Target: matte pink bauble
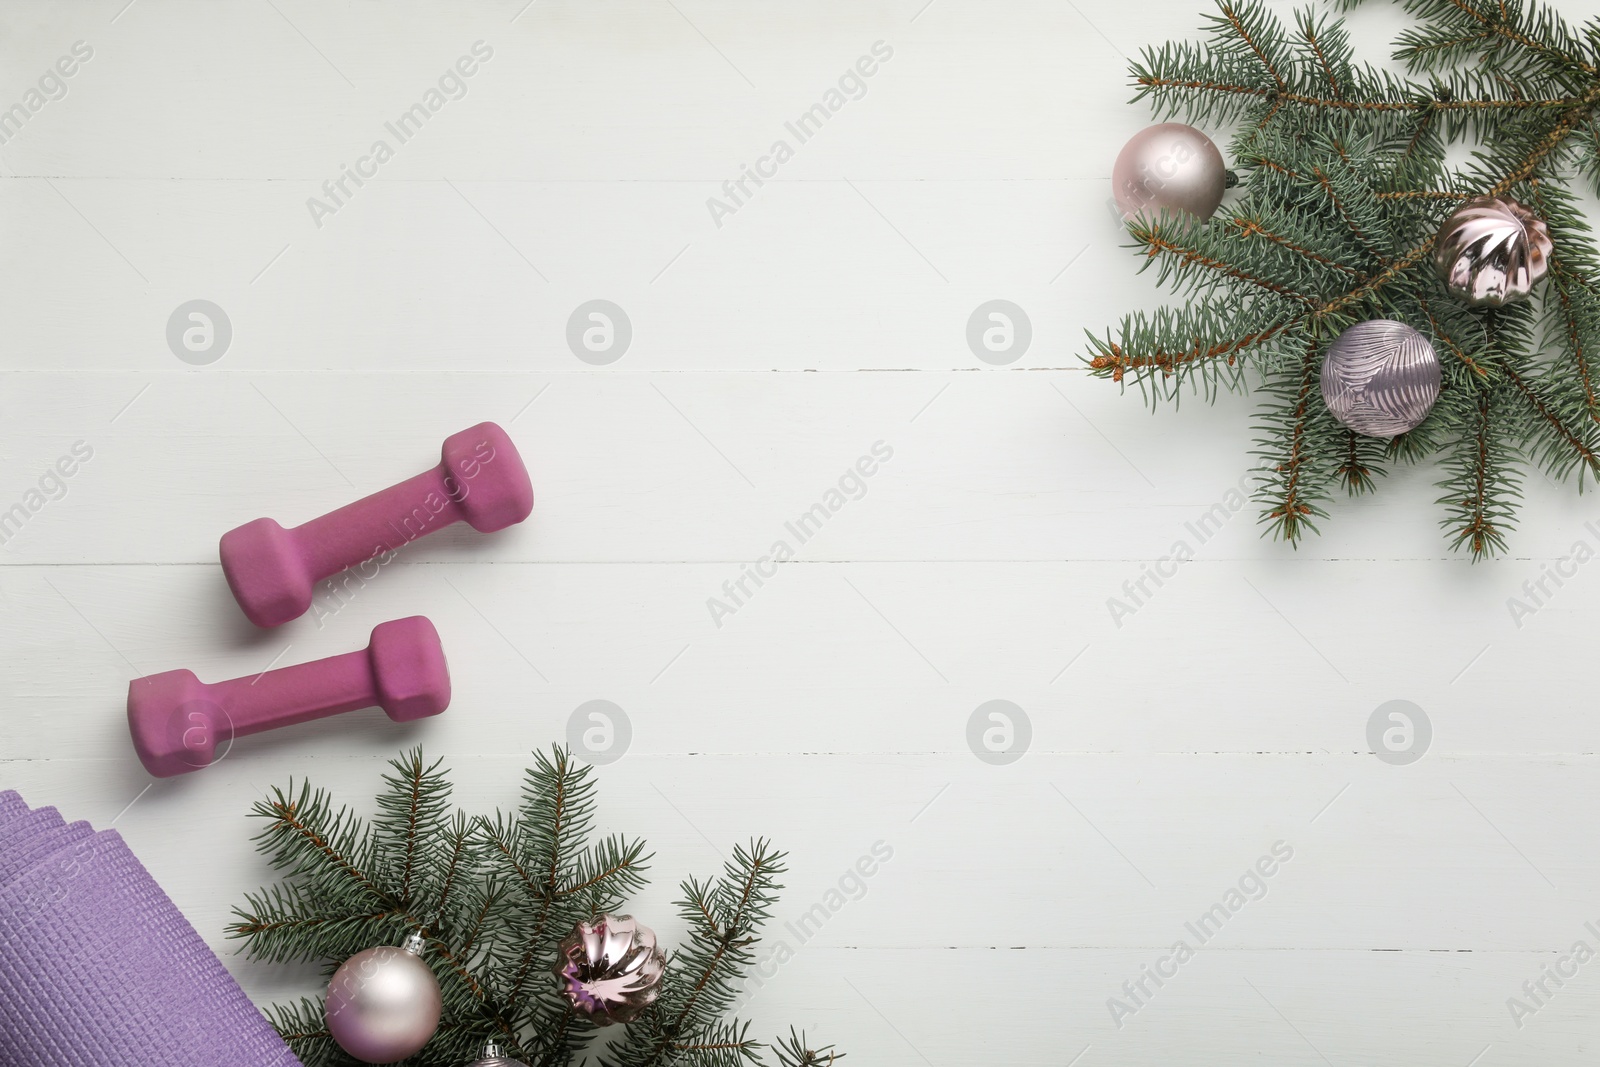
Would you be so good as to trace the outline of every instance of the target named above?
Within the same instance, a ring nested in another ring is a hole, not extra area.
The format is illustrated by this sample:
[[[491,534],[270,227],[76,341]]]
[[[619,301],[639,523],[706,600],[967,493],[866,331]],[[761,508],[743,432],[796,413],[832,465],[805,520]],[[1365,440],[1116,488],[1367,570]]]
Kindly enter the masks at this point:
[[[419,956],[425,941],[419,934],[411,934],[402,947],[378,946],[354,954],[339,967],[329,984],[326,1002],[326,1020],[333,1039],[350,1055],[367,1063],[386,1064],[401,1060],[420,1050],[436,1032],[442,1012],[442,994],[433,972]]]
[[[1219,149],[1204,133],[1183,123],[1162,123],[1142,130],[1127,142],[1115,161],[1113,172],[1113,192],[1117,206],[1126,222],[1141,214],[1153,219],[1164,210],[1185,212],[1202,221],[1208,220],[1220,204],[1227,184],[1227,170]]]

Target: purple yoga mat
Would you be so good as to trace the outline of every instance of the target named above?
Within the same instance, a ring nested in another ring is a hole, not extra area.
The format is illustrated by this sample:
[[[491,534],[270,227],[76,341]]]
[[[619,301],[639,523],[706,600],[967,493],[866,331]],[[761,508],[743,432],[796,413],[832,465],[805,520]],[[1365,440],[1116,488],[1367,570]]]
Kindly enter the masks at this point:
[[[14,793],[0,793],[0,1066],[43,1067],[300,1067],[299,1062],[115,831],[94,832],[84,823],[65,824],[52,808],[31,813]]]
[[[0,825],[3,825],[6,821],[27,810],[26,806],[17,792],[10,790],[0,791]]]

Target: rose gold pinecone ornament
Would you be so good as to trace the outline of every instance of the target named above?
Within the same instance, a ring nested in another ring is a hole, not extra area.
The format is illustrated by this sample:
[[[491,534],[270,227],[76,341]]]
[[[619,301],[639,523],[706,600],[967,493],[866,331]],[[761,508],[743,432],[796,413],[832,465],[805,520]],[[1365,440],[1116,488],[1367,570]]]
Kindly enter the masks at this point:
[[[552,967],[559,980],[561,992],[574,1009],[601,1026],[632,1021],[658,998],[666,961],[653,932],[629,916],[603,914],[590,921],[580,922],[558,945],[558,956]]]
[[[1473,306],[1496,307],[1528,298],[1534,285],[1546,275],[1553,246],[1546,223],[1518,202],[1502,197],[1483,197],[1467,201],[1447,218],[1436,236],[1434,263],[1449,289]]]

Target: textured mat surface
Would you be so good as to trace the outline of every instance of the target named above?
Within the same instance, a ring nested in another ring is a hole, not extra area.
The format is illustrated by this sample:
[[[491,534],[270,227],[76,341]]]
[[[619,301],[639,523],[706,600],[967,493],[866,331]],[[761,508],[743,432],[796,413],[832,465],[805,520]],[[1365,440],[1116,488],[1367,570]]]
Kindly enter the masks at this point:
[[[95,832],[85,823],[66,824],[52,808],[29,811],[14,793],[0,794],[0,1064],[57,1067],[86,1065],[298,1067],[298,1062],[209,948],[114,831]]]

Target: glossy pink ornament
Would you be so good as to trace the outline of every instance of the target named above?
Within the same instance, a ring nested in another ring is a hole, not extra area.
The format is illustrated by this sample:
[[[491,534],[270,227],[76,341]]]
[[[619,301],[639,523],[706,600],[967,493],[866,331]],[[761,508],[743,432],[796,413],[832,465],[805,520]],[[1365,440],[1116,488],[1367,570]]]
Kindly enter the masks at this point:
[[[448,669],[436,629],[426,617],[416,616],[378,624],[366,649],[218,683],[202,683],[191,671],[180,669],[132,680],[129,685],[127,711],[130,734],[139,759],[153,776],[168,777],[205,767],[216,760],[219,743],[224,754],[234,738],[371,706],[380,706],[394,721],[408,721],[440,713],[448,706],[451,690]]]
[[[442,1010],[442,994],[433,972],[420,957],[425,940],[414,932],[401,947],[381,946],[358,952],[342,964],[329,983],[325,1012],[329,1031],[342,1050],[365,1063],[389,1064],[418,1052],[436,1033]]]
[[[1153,219],[1164,210],[1185,212],[1202,221],[1208,220],[1220,204],[1228,181],[1226,166],[1218,147],[1203,132],[1185,124],[1168,122],[1148,127],[1129,140],[1117,157],[1113,170],[1113,194],[1125,222],[1143,214]]]
[[[601,1026],[631,1021],[658,998],[666,961],[653,932],[629,916],[601,915],[590,922],[580,922],[560,944],[553,970],[560,981],[560,991],[573,1008]]]
[[[439,466],[289,530],[269,518],[260,518],[223,534],[219,548],[224,576],[246,616],[258,626],[273,627],[298,617],[311,607],[314,583],[371,559],[388,559],[408,542],[462,520],[481,532],[495,531],[525,520],[534,506],[530,477],[511,439],[498,425],[486,421],[445,438]]]
[[[1527,299],[1535,285],[1547,274],[1553,246],[1546,223],[1521,204],[1506,197],[1481,197],[1464,203],[1446,219],[1437,234],[1433,258],[1439,273],[1451,291],[1471,305],[1493,307]]]

